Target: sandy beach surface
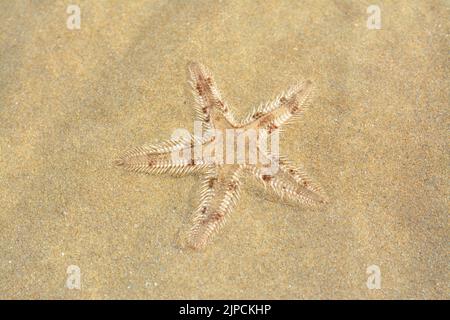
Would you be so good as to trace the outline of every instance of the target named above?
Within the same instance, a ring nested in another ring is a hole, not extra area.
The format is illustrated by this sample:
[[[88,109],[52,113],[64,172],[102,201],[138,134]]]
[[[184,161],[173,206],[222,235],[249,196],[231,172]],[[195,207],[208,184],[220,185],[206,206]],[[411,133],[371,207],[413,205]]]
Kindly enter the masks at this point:
[[[5,299],[207,299],[301,299],[305,298],[360,299],[449,299],[449,148],[448,144],[449,112],[449,4],[445,1],[378,1],[382,29],[367,28],[369,1],[20,1],[0,0],[0,298]],[[221,232],[204,251],[193,251],[179,245],[179,239],[190,226],[191,215],[198,202],[199,176],[177,177],[132,174],[114,167],[110,162],[129,147],[167,139],[176,128],[193,129],[194,103],[187,81],[186,64],[193,59],[210,67],[223,94],[238,116],[244,116],[252,107],[277,95],[299,79],[312,79],[318,89],[311,107],[298,124],[288,127],[281,137],[281,152],[305,167],[331,198],[327,205],[314,209],[291,206],[271,199],[248,183],[243,187],[241,200]],[[78,5],[81,14],[80,29],[67,28],[68,4]],[[367,268],[380,268],[381,289],[369,289]],[[80,289],[67,284],[72,270],[80,270]]]

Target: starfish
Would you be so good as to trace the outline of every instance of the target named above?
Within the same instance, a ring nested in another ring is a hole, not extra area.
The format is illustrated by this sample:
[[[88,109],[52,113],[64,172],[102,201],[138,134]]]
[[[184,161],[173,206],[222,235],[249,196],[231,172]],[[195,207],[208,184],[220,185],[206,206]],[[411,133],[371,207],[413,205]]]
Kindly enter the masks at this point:
[[[295,166],[284,157],[272,154],[258,147],[261,157],[259,161],[253,162],[224,163],[220,161],[206,161],[204,156],[208,149],[214,157],[222,146],[218,147],[218,135],[208,134],[201,138],[190,135],[183,138],[171,139],[159,144],[141,146],[128,151],[115,161],[116,165],[131,171],[152,174],[168,173],[177,176],[192,173],[201,174],[200,202],[193,215],[193,225],[188,234],[187,245],[195,249],[204,248],[211,238],[222,227],[239,200],[241,186],[246,176],[254,177],[268,190],[283,200],[309,206],[325,203],[327,199],[319,186],[312,181],[301,167]],[[201,64],[193,62],[188,65],[195,102],[196,119],[200,121],[205,132],[232,132],[231,138],[238,140],[251,130],[258,130],[268,136],[280,133],[280,127],[298,118],[308,106],[313,92],[313,85],[310,80],[299,82],[270,102],[257,106],[243,121],[237,121],[227,103],[223,100],[210,71]],[[183,158],[177,158],[172,155],[182,153],[191,156],[195,154],[198,146],[202,147],[200,156]],[[277,170],[267,170],[275,161]]]

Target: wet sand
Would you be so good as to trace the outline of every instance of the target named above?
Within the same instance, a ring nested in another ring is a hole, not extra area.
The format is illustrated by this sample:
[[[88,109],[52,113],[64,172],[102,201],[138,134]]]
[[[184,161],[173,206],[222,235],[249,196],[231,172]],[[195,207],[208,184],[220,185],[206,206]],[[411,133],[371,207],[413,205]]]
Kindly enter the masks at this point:
[[[449,69],[448,59],[449,7],[445,1],[380,1],[382,30],[370,30],[366,27],[368,2],[356,1],[77,1],[81,9],[81,29],[69,30],[66,26],[66,1],[0,1],[0,228],[0,299],[116,299],[217,298],[251,299],[355,298],[448,299],[449,271],[448,179]],[[198,202],[198,176],[177,177],[136,175],[111,166],[111,160],[131,146],[167,139],[175,128],[193,129],[193,100],[187,81],[186,64],[191,60],[202,62],[211,69],[224,97],[240,117],[245,115],[254,105],[272,98],[300,78],[313,79],[318,89],[310,109],[299,122],[282,133],[282,153],[301,165],[324,187],[331,203],[316,209],[289,206],[269,199],[246,183],[239,204],[221,232],[204,251],[196,252],[180,247],[178,239],[190,226],[190,215]],[[381,269],[381,290],[368,290],[366,268],[376,264]],[[67,269],[71,265],[80,266],[81,290],[66,288]]]

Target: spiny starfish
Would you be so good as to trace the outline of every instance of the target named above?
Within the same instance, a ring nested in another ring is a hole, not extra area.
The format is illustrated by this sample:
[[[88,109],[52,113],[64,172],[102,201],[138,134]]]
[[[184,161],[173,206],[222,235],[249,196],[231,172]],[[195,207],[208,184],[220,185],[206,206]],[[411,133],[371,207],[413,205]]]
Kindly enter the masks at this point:
[[[296,167],[283,157],[273,157],[269,154],[264,154],[270,163],[277,160],[278,170],[269,174],[264,170],[267,166],[267,161],[259,161],[255,164],[243,163],[228,164],[207,162],[198,158],[191,160],[173,159],[173,153],[182,152],[194,154],[195,145],[199,143],[206,150],[216,144],[217,138],[208,136],[199,140],[191,135],[189,139],[169,140],[157,145],[146,145],[132,149],[116,160],[116,164],[131,171],[156,174],[167,173],[178,175],[197,172],[201,173],[201,184],[200,203],[193,216],[193,225],[188,236],[188,246],[197,249],[203,248],[215,233],[221,228],[238,201],[243,175],[253,176],[277,196],[283,199],[306,205],[313,205],[326,202],[326,198],[318,185],[314,184],[301,168]],[[281,126],[297,118],[307,107],[313,92],[312,81],[299,82],[270,102],[257,107],[242,121],[237,121],[229,107],[223,99],[210,72],[202,64],[191,62],[189,66],[192,87],[195,100],[196,117],[202,124],[203,129],[208,132],[215,130],[223,131],[231,129],[242,129],[234,131],[236,138],[248,131],[258,129],[270,135],[279,132]]]

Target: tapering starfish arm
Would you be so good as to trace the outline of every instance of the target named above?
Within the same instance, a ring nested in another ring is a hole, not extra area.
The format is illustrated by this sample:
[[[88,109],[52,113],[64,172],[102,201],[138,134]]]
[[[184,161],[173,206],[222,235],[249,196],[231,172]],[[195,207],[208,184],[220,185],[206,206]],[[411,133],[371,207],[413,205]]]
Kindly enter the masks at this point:
[[[191,62],[188,67],[190,74],[191,80],[190,82],[195,100],[195,107],[197,119],[202,121],[204,129],[207,130],[215,128],[223,128],[232,126],[236,124],[232,112],[225,101],[223,99],[212,75],[206,67],[199,63]]]
[[[245,168],[250,174],[263,184],[265,188],[268,188],[276,194],[279,198],[305,205],[311,206],[326,203],[327,199],[320,186],[314,183],[308,176],[302,168],[296,167],[283,157],[278,160],[278,169],[271,172],[267,170],[267,165],[265,168],[261,165],[247,166]]]
[[[270,134],[279,128],[284,124],[293,120],[300,116],[308,106],[310,100],[314,90],[313,83],[309,80],[304,82],[300,82],[296,85],[292,87],[287,91],[277,97],[269,103],[263,104],[256,108],[241,122],[240,126],[245,126],[246,128],[261,129],[265,129]]]
[[[202,182],[200,203],[197,209],[194,213],[193,222],[194,224],[189,233],[188,240],[188,244],[195,249],[200,249],[204,247],[215,233],[224,225],[226,219],[236,204],[239,198],[240,187],[241,183],[242,167],[238,166],[223,166],[221,167],[212,167],[207,174],[202,177]]]
[[[159,144],[149,145],[145,145],[131,149],[116,160],[114,164],[121,166],[130,171],[152,174],[157,174],[168,173],[174,175],[182,175],[198,171],[207,167],[201,159],[194,159],[194,148],[196,141],[191,137],[187,139],[169,140]]]

